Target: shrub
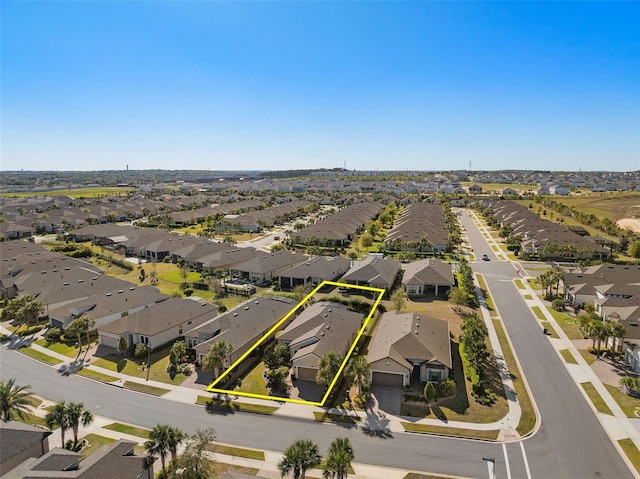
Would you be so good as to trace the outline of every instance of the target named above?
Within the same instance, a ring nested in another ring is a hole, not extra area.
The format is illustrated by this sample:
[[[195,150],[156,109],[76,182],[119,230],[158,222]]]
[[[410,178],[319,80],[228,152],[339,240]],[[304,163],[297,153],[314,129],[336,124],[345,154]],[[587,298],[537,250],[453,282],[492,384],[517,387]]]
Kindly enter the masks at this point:
[[[454,395],[456,390],[456,384],[454,380],[450,379],[443,380],[438,386],[438,397],[449,397]]]
[[[134,356],[137,358],[143,358],[147,355],[147,351],[148,347],[143,343],[139,343],[135,345]]]
[[[45,335],[45,339],[48,344],[52,344],[58,342],[60,342],[60,340],[62,336],[62,331],[58,328],[49,328]]]
[[[560,311],[560,312],[565,310],[565,301],[559,298],[555,298],[552,302],[551,308],[555,311]]]
[[[183,294],[187,297],[191,296],[194,292],[194,289],[190,288],[186,288],[185,290],[184,288]]]

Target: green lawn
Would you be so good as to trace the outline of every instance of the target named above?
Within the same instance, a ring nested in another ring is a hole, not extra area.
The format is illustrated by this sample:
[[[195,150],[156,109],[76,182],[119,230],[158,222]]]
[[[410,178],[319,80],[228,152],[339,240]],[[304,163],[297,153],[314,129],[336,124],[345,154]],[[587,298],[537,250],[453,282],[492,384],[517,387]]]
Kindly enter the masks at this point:
[[[591,402],[596,408],[599,412],[604,413],[609,415],[613,415],[613,414],[603,399],[597,391],[594,386],[591,382],[585,382],[580,384],[581,385],[589,397]]]
[[[519,279],[515,279],[514,282],[517,288],[520,289],[525,289],[525,287],[521,280]]]
[[[224,463],[216,461],[210,461],[211,468],[210,466],[211,475],[209,477],[213,479],[217,479],[221,478],[225,471],[230,471],[237,472],[243,474],[256,476],[259,471],[259,469],[231,464]]]
[[[638,411],[640,412],[640,399],[632,397],[626,394],[622,391],[616,386],[608,384],[603,384],[611,395],[624,412],[627,417],[632,418],[637,418],[635,412]]]
[[[546,320],[546,317],[540,307],[536,306],[534,306],[530,309],[534,312],[535,315],[538,319],[543,321]]]
[[[115,439],[102,436],[95,434],[89,434],[83,437],[88,442],[88,446],[81,450],[80,453],[83,457],[85,459],[100,448],[105,445],[109,445],[117,441]]]
[[[264,451],[237,447],[214,443],[210,443],[205,446],[205,450],[215,453],[251,459],[259,460],[264,461],[265,457]]]
[[[16,415],[13,420],[32,425],[46,427],[45,419],[41,417],[34,414],[28,413],[24,413],[22,419]]]
[[[236,389],[240,391],[269,396],[270,393],[263,378],[263,374],[265,370],[265,366],[263,362],[260,362],[247,376],[242,379],[241,387]]]
[[[484,296],[485,302],[489,311],[490,311],[491,316],[498,316],[497,311],[495,305],[489,292],[488,287],[485,280],[483,276],[479,274],[476,274],[477,279]]]
[[[148,372],[148,379],[173,385],[179,385],[187,378],[183,373],[176,374],[172,379],[166,371],[166,367],[168,363],[171,344],[162,348],[153,352],[150,357],[151,365],[150,371],[143,369],[142,363],[147,361],[147,357],[138,359],[134,358],[125,358],[121,355],[117,354],[111,354],[100,358],[96,358],[91,361],[92,365],[118,372],[131,376],[143,379],[147,379]]]
[[[562,312],[555,311],[550,308],[547,309],[554,318],[558,324],[563,330],[568,337],[572,340],[582,339],[583,337],[579,330],[578,326],[575,319],[571,316],[566,313]]]
[[[561,355],[566,363],[575,364],[577,364],[577,362],[573,355],[570,351],[569,349],[563,349],[559,351]]]
[[[119,379],[116,377],[110,376],[102,373],[85,368],[84,368],[76,372],[78,375],[94,379],[104,382],[108,383],[117,381]]]
[[[157,396],[161,396],[171,391],[169,390],[152,386],[145,384],[134,382],[128,381],[124,381],[124,387],[130,389],[149,394]]]
[[[590,365],[594,363],[596,359],[596,355],[587,350],[579,350],[579,351],[581,355],[588,365]]]
[[[556,331],[551,324],[547,321],[541,321],[541,324],[544,329],[547,329],[547,334],[553,338],[559,339],[559,336]]]
[[[62,342],[53,343],[49,344],[45,339],[39,339],[34,343],[40,346],[48,349],[55,352],[75,359],[78,355],[78,348],[74,347]]]
[[[50,365],[57,365],[63,363],[63,361],[57,358],[55,358],[32,348],[28,347],[24,347],[19,349],[19,351],[26,355],[46,363]]]
[[[343,424],[356,424],[362,419],[359,417],[355,417],[338,414],[332,414],[324,412],[320,412],[314,411],[314,420],[320,422],[331,422]]]
[[[146,429],[121,423],[115,422],[102,427],[106,429],[138,437],[148,439],[150,430]]]
[[[500,431],[498,430],[480,430],[456,428],[441,426],[435,426],[405,422],[400,422],[405,430],[411,432],[415,432],[437,434],[453,436],[470,437],[475,438],[492,440],[496,440]]]
[[[526,294],[522,297],[526,300],[533,300],[533,298],[530,294]]]
[[[631,438],[622,439],[617,441],[627,456],[634,466],[637,472],[640,472],[640,452],[633,442]]]
[[[223,411],[226,410],[232,412],[236,411],[252,413],[268,415],[272,414],[279,409],[278,407],[231,401],[225,401],[205,396],[198,396],[196,403],[201,405],[210,406]]]

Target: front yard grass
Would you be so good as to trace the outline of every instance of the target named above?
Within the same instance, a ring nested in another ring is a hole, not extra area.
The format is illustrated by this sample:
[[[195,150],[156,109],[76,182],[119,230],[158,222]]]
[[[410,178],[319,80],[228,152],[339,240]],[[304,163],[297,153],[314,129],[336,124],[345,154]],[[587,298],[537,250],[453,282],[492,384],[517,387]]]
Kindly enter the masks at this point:
[[[38,426],[46,427],[46,423],[44,418],[31,413],[24,413],[22,418],[16,415],[14,416],[14,420],[27,424]]]
[[[577,364],[577,362],[573,355],[569,349],[563,349],[559,351],[565,362],[568,363],[573,364]]]
[[[24,347],[19,349],[20,352],[35,359],[39,360],[46,363],[50,365],[57,365],[63,363],[62,359],[55,358],[30,347]]]
[[[149,430],[147,429],[129,425],[117,422],[115,422],[102,427],[106,429],[114,431],[146,439],[150,438],[149,437]]]
[[[618,443],[634,466],[637,472],[640,472],[640,451],[635,445],[632,439],[627,438],[625,439],[618,440]]]
[[[206,450],[210,452],[215,453],[251,459],[263,461],[265,460],[265,456],[264,451],[244,448],[214,443],[210,443],[205,446]]]
[[[103,357],[94,358],[91,362],[92,365],[118,372],[131,376],[143,379],[147,379],[147,370],[142,368],[142,363],[147,362],[147,358],[125,358],[119,354],[110,354]],[[188,377],[181,373],[176,374],[173,378],[166,372],[166,367],[169,361],[169,355],[171,344],[151,353],[150,357],[151,367],[148,375],[148,379],[173,385],[179,385]]]
[[[237,390],[244,392],[269,396],[270,393],[263,378],[264,373],[266,368],[264,363],[260,362],[242,380],[241,385]]]
[[[75,358],[78,357],[78,348],[69,345],[63,342],[49,343],[44,338],[36,341],[35,340],[35,344],[71,358]]]
[[[210,470],[212,475],[210,477],[214,479],[219,479],[227,471],[231,471],[243,474],[251,475],[256,476],[260,469],[243,466],[240,466],[232,464],[224,463],[216,461],[210,461]]]
[[[594,386],[591,382],[585,382],[580,384],[587,394],[590,400],[595,407],[599,412],[604,413],[609,415],[613,415],[613,414],[601,396],[597,391]]]
[[[603,383],[606,388],[613,398],[623,411],[627,417],[632,418],[638,418],[635,413],[637,410],[640,411],[640,399],[632,397],[626,394],[622,391],[616,386],[608,384]]]
[[[358,416],[354,417],[345,415],[314,411],[314,420],[318,422],[331,422],[343,424],[350,424],[355,425],[362,419]]]
[[[91,433],[83,437],[88,443],[86,447],[79,452],[83,457],[84,460],[93,453],[103,446],[112,444],[117,441],[112,438],[106,437]]]
[[[166,389],[165,389],[140,383],[128,381],[124,381],[124,387],[128,389],[136,390],[136,391],[145,393],[157,396],[161,396],[171,391]]]
[[[418,424],[407,422],[401,422],[401,424],[406,431],[413,432],[436,434],[452,436],[470,437],[474,438],[492,440],[496,440],[500,431],[498,430],[480,430],[456,428],[452,428],[444,426],[437,426]]]
[[[595,355],[591,352],[589,350],[585,350],[581,349],[579,351],[581,355],[585,361],[588,365],[592,365],[595,361],[597,359]]]

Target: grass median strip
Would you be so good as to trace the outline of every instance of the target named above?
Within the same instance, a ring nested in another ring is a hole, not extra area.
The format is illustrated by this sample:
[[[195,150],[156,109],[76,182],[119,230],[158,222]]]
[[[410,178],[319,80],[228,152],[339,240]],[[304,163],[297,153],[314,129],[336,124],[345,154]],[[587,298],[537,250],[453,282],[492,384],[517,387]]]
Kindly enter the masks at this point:
[[[136,390],[136,391],[158,396],[161,396],[171,391],[169,390],[145,384],[138,383],[130,381],[125,381],[123,386],[128,389]]]
[[[437,434],[476,438],[481,439],[496,440],[500,431],[498,430],[480,430],[470,429],[454,428],[442,426],[436,426],[412,423],[408,422],[400,422],[406,431],[413,432]]]
[[[517,288],[520,289],[525,289],[525,287],[521,280],[519,279],[515,279],[514,282]]]
[[[618,440],[618,443],[634,466],[637,472],[640,472],[640,452],[633,442],[633,440],[629,438]]]
[[[504,329],[500,321],[494,321],[493,323],[500,343],[507,366],[511,375],[513,386],[517,396],[521,409],[521,415],[519,423],[516,429],[519,434],[523,436],[529,433],[534,429],[536,421],[536,415],[534,407],[523,380]]]
[[[599,412],[604,413],[609,415],[613,415],[606,403],[591,382],[585,382],[580,384],[587,394],[590,400],[595,407]]]
[[[40,351],[33,348],[28,347],[24,347],[19,349],[20,352],[35,359],[39,360],[46,363],[50,365],[55,365],[63,363],[63,361],[57,358],[48,355]]]
[[[148,439],[150,431],[147,429],[121,423],[115,422],[102,427],[106,429],[138,437]]]
[[[338,414],[334,414],[314,411],[314,420],[318,422],[333,422],[343,424],[357,424],[361,419],[360,417],[356,417]]]
[[[540,320],[546,320],[546,318],[543,312],[540,307],[536,306],[533,306],[531,309],[534,313],[536,317]]]
[[[405,479],[450,479],[450,476],[444,476],[428,474],[412,473],[408,473],[402,478]]]
[[[95,371],[85,368],[80,370],[75,374],[108,383],[117,381],[118,378],[111,376]]]
[[[215,453],[257,460],[264,461],[265,457],[264,451],[224,445],[220,444],[210,443],[205,446],[205,449],[210,452]]]
[[[559,351],[565,362],[568,363],[573,364],[577,364],[577,362],[573,355],[569,349],[563,349]]]
[[[234,412],[235,411],[259,414],[270,415],[279,409],[278,407],[247,403],[232,401],[226,401],[205,396],[197,396],[196,404],[203,405],[224,411]]]

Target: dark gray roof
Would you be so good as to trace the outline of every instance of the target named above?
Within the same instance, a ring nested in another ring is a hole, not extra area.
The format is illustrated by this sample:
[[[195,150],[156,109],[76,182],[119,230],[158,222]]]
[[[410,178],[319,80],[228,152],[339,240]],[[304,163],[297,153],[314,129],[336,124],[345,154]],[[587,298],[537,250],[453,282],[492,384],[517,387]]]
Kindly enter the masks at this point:
[[[0,463],[3,463],[33,445],[44,440],[52,433],[49,430],[26,424],[18,421],[0,422],[0,433],[2,440],[0,440]]]
[[[404,265],[405,272],[402,280],[402,284],[407,285],[413,285],[418,284],[427,285],[454,286],[454,279],[451,265],[437,258],[429,258],[409,263]]]

